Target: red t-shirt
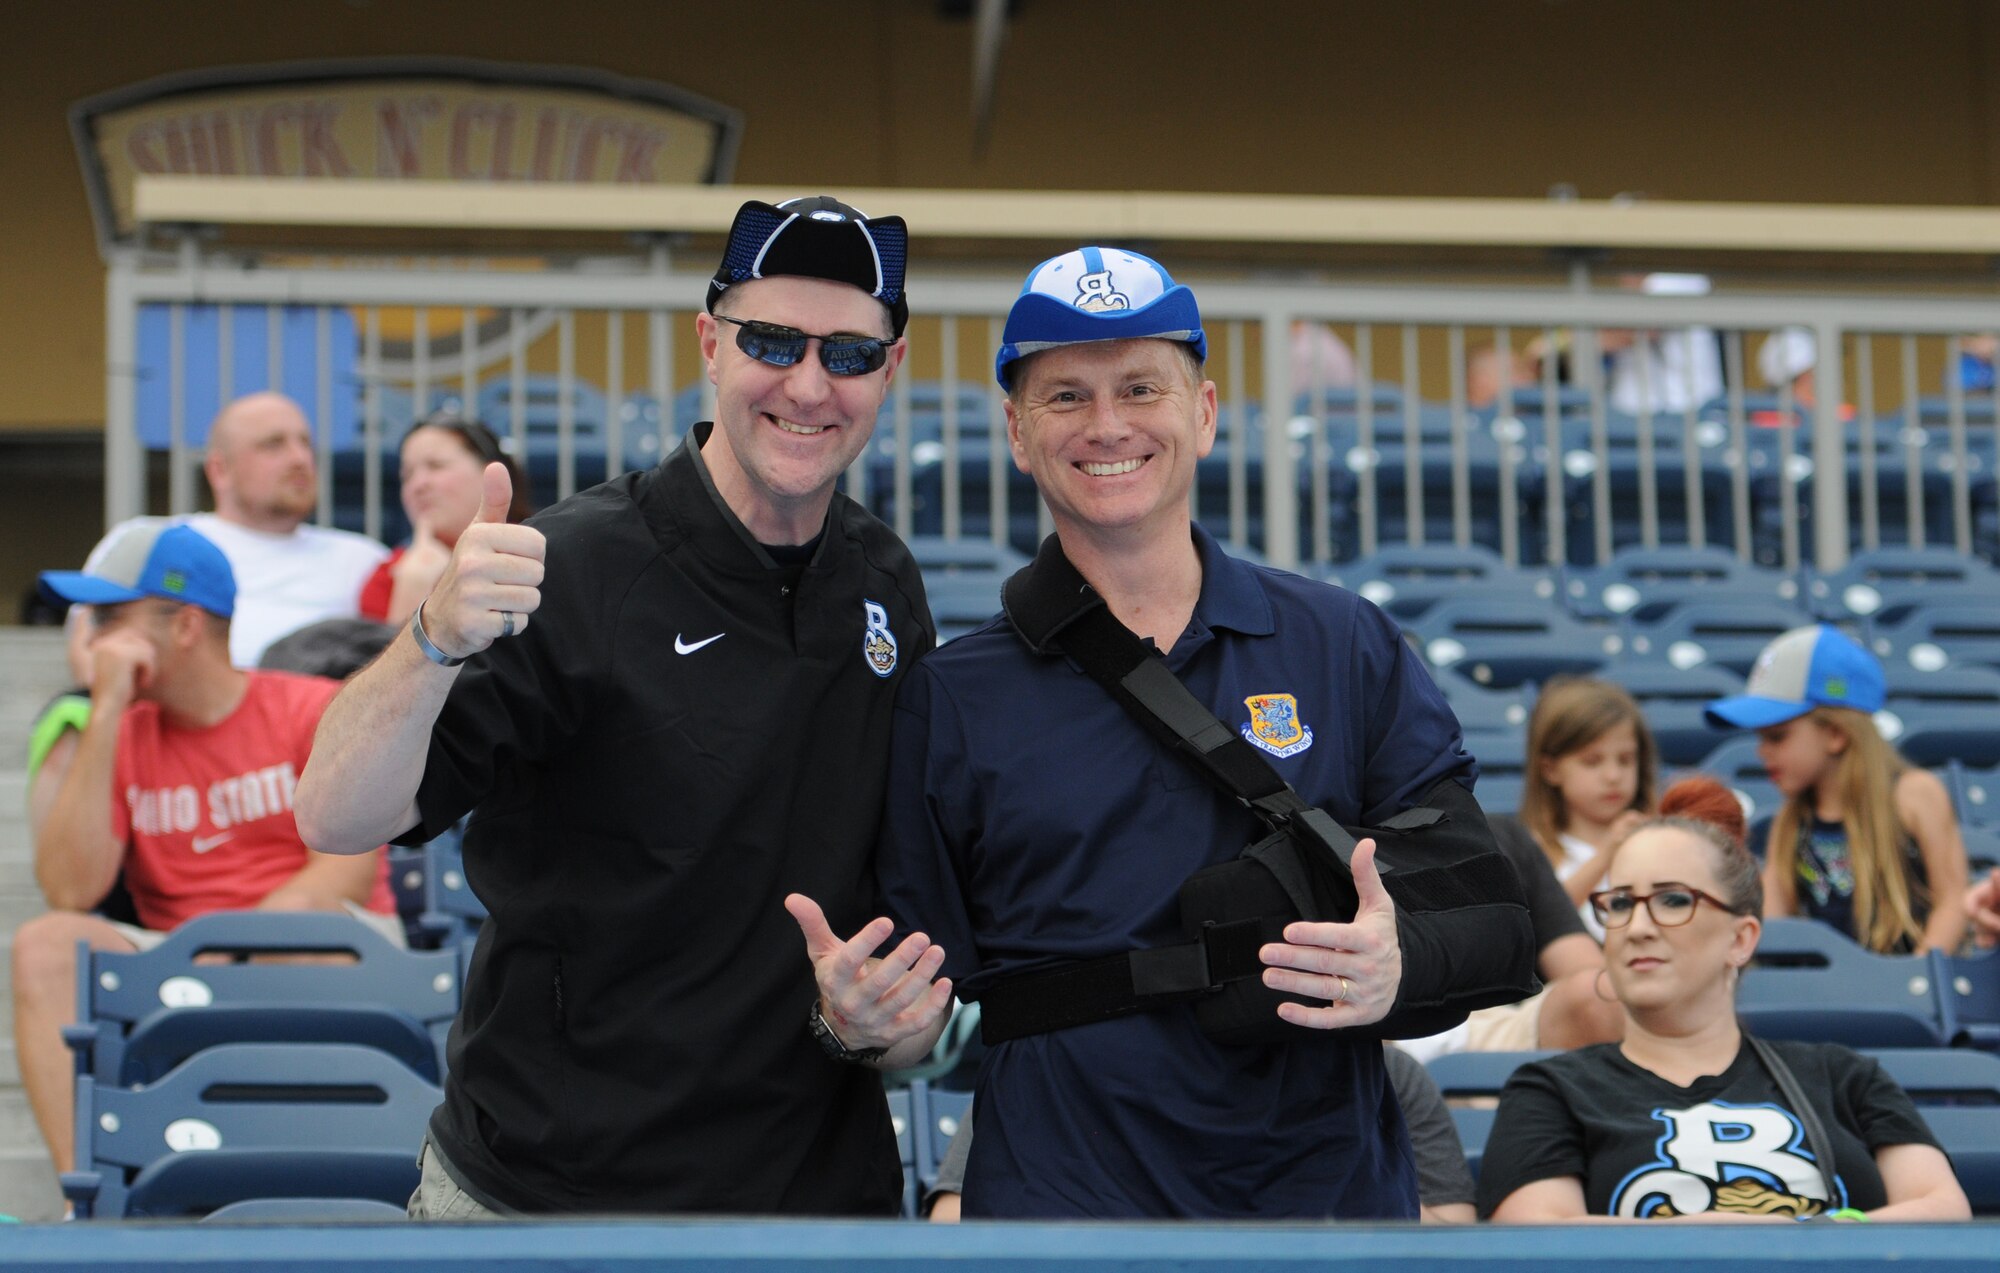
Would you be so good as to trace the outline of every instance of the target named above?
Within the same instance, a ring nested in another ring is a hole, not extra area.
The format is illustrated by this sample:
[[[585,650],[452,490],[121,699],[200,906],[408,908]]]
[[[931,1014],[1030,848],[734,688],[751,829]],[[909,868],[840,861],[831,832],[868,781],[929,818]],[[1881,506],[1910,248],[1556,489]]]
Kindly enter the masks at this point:
[[[407,546],[398,546],[392,550],[391,555],[379,565],[363,586],[359,596],[358,609],[360,617],[378,622],[386,622],[393,589],[392,569],[407,550]]]
[[[293,795],[322,713],[341,686],[337,680],[253,669],[244,699],[232,714],[211,728],[187,729],[168,722],[154,702],[134,702],[122,718],[114,768],[112,818],[113,834],[128,846],[124,878],[143,926],[166,932],[190,918],[216,910],[253,908],[303,867],[309,851],[300,839],[293,814]],[[378,853],[378,873],[367,907],[381,913],[394,913],[385,854]]]

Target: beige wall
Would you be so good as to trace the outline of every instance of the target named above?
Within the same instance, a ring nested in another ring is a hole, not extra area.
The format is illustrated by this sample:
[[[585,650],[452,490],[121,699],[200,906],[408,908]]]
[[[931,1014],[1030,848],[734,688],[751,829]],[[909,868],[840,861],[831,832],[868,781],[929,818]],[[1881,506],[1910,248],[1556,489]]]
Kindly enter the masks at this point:
[[[1976,204],[2000,197],[2000,10],[1989,0],[1890,5],[1867,0],[1520,0],[1510,3],[1296,0],[1219,5],[1210,0],[1021,0],[1002,62],[991,147],[977,156],[970,141],[970,23],[940,18],[930,0],[762,1],[754,25],[733,18],[736,6],[669,3],[558,6],[521,0],[286,0],[93,0],[88,5],[18,2],[0,7],[0,174],[0,429],[96,429],[102,413],[102,273],[63,113],[70,101],[162,73],[305,57],[430,54],[583,65],[674,83],[741,109],[747,117],[738,178],[836,189],[843,185],[1264,191],[1400,195],[1536,196],[1563,180],[1591,198],[1634,189],[1665,198]]]

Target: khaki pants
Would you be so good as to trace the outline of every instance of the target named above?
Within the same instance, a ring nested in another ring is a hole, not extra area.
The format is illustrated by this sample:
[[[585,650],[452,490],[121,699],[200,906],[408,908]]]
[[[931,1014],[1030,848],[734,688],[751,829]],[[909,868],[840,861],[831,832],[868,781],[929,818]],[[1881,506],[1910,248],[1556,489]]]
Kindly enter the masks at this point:
[[[449,1222],[503,1220],[507,1217],[486,1207],[464,1192],[444,1168],[427,1137],[419,1156],[420,1183],[408,1202],[407,1211],[411,1220]]]

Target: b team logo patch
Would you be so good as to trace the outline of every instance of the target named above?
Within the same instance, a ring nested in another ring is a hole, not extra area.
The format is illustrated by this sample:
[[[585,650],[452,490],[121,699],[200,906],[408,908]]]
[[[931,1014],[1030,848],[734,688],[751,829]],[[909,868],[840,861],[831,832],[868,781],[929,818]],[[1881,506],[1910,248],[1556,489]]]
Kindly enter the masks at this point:
[[[1111,270],[1098,271],[1079,276],[1077,295],[1072,303],[1076,308],[1090,312],[1124,311],[1133,308],[1130,297],[1118,290]]]
[[[895,670],[898,658],[898,643],[890,629],[886,608],[872,601],[864,600],[863,605],[866,624],[862,649],[864,658],[870,669],[879,677],[887,677]]]
[[[1240,728],[1241,735],[1246,741],[1278,757],[1288,757],[1307,750],[1315,740],[1312,730],[1300,720],[1295,696],[1288,692],[1249,696],[1244,701],[1251,714],[1251,720]]]

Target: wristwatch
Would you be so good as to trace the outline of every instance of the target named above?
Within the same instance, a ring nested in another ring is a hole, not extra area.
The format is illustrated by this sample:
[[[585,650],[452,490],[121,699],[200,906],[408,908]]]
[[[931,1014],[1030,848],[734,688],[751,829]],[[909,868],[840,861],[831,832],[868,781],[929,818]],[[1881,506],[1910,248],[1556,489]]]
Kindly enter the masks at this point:
[[[842,1042],[822,1015],[820,1003],[816,998],[809,1015],[808,1026],[814,1038],[829,1057],[837,1061],[853,1063],[869,1063],[880,1059],[886,1052],[885,1048],[850,1049]]]

